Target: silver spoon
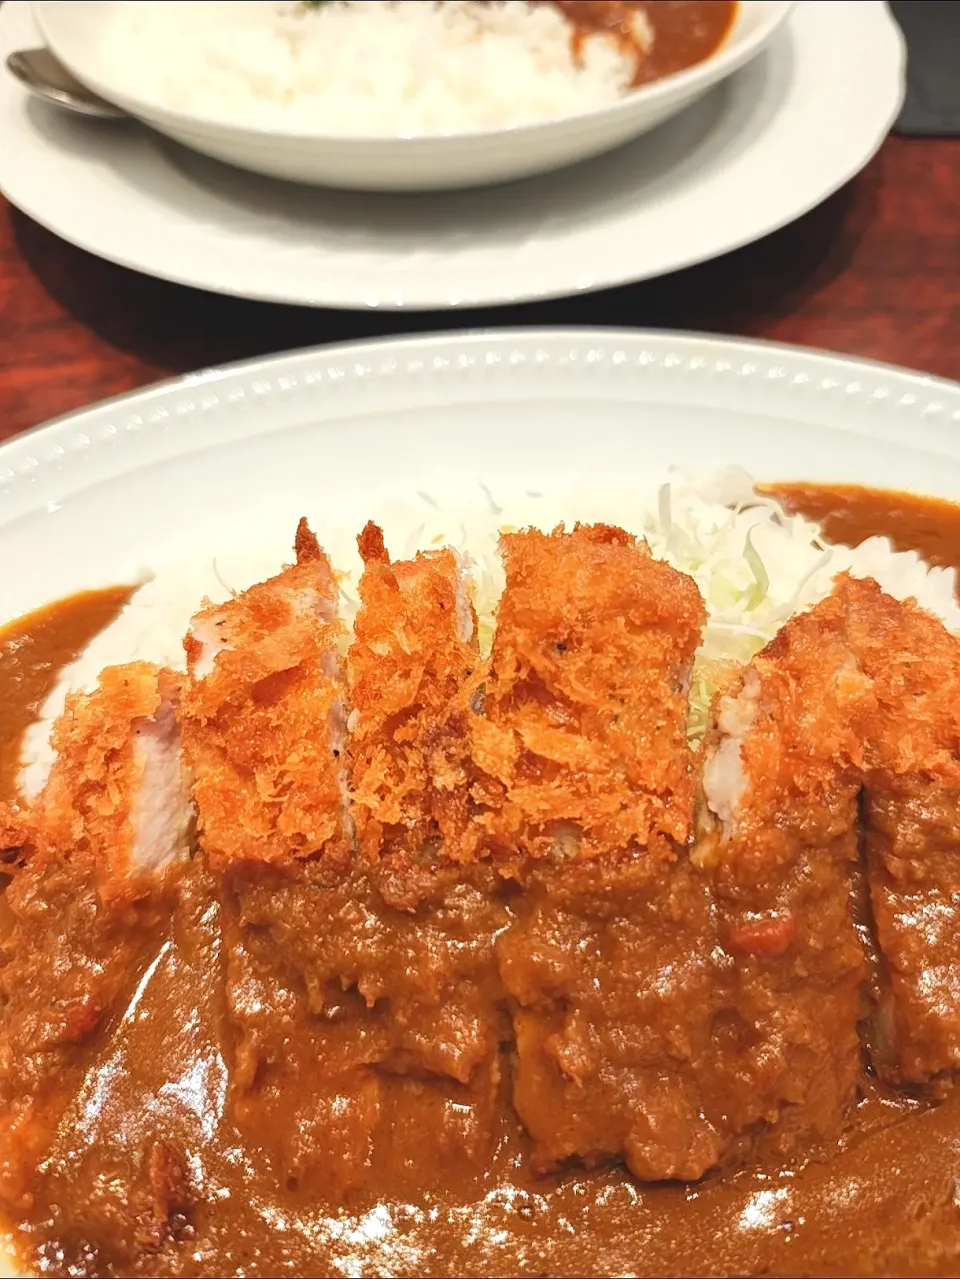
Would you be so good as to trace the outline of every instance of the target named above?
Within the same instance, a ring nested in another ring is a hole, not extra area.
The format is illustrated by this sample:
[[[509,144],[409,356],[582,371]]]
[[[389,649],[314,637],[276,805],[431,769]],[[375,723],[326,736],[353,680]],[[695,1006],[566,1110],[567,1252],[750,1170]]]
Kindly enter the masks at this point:
[[[120,108],[108,102],[79,82],[46,47],[12,52],[6,59],[6,67],[32,93],[59,106],[86,116],[107,119],[125,118],[128,114]]]

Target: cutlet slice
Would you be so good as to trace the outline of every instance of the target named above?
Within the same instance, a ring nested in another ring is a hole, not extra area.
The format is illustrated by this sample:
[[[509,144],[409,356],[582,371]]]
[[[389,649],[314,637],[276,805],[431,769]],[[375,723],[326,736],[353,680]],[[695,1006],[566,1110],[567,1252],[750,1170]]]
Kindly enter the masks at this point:
[[[379,1115],[379,1084],[369,1069],[378,1056],[365,1002],[356,989],[355,947],[377,922],[366,904],[367,890],[354,874],[346,777],[344,688],[337,649],[343,632],[336,613],[338,587],[329,562],[303,520],[295,537],[296,563],[220,606],[206,608],[194,618],[187,640],[188,682],[180,709],[185,751],[194,773],[200,844],[214,873],[220,896],[227,1009],[235,1034],[230,1066],[232,1118],[260,1146],[278,1181],[316,1195],[346,1193],[365,1172],[371,1128]]]
[[[296,533],[296,564],[220,606],[209,606],[195,616],[185,643],[190,678],[181,703],[180,719],[186,755],[192,769],[201,843],[215,869],[242,862],[286,864],[321,852],[329,859],[345,862],[349,849],[349,822],[346,807],[344,761],[345,720],[337,648],[342,630],[336,616],[337,585],[328,560],[303,520]]]
[[[357,542],[365,567],[359,586],[360,602],[347,664],[351,706],[349,756],[352,813],[359,853],[369,861],[392,857],[418,864],[467,860],[469,853],[467,706],[470,679],[479,663],[475,618],[458,560],[450,549],[418,554],[414,560],[390,563],[380,528],[369,522]]]
[[[844,603],[835,593],[808,613],[792,619],[753,660],[736,687],[719,699],[703,772],[704,831],[692,857],[708,876],[715,903],[729,989],[728,1004],[716,1020],[714,1058],[703,1079],[705,1112],[722,1115],[734,1147],[740,1135],[757,1128],[784,1153],[803,1140],[836,1140],[855,1096],[860,1069],[859,1027],[866,967],[850,904],[858,853],[858,799],[863,746],[859,725],[872,697],[849,644]]]
[[[412,560],[390,562],[379,527],[370,523],[357,541],[365,567],[359,586],[360,604],[347,664],[351,704],[349,748],[352,811],[359,855],[373,892],[378,925],[356,949],[356,980],[383,1039],[381,1117],[375,1157],[379,1167],[396,1163],[395,1176],[410,1179],[411,1192],[423,1183],[424,1166],[409,1153],[391,1156],[395,1133],[416,1122],[433,1132],[444,1153],[444,1181],[461,1172],[471,1178],[483,1174],[495,1148],[503,1112],[501,1042],[510,1035],[494,956],[494,938],[507,922],[498,876],[475,858],[477,828],[470,821],[469,703],[479,662],[475,617],[457,557],[448,549],[419,554]]]
[[[6,816],[3,844],[14,847],[13,877],[5,895],[11,922],[3,943],[5,962],[0,968],[0,1110],[0,1194],[11,1202],[28,1193],[33,1167],[46,1146],[82,1061],[83,1045],[114,1016],[163,939],[176,870],[188,858],[191,815],[188,782],[182,769],[175,711],[180,678],[155,667],[141,663],[105,669],[94,693],[72,695],[54,729],[53,743],[58,753],[45,788],[30,814]]]
[[[524,888],[513,905],[518,921],[498,939],[499,970],[512,1002],[517,1054],[513,1100],[533,1143],[533,1164],[542,1173],[574,1157],[589,1164],[621,1157],[643,1179],[697,1177],[716,1160],[718,1137],[700,1113],[695,1071],[709,1041],[712,989],[709,959],[713,946],[709,897],[682,849],[693,824],[694,772],[687,736],[689,674],[706,613],[694,581],[650,556],[646,546],[618,528],[580,526],[546,535],[532,530],[502,538],[506,578],[484,697],[484,717],[474,721],[474,763],[482,772],[473,792],[493,858],[516,874]]]
[[[72,694],[54,728],[52,740],[57,756],[36,808],[45,846],[53,847],[56,856],[90,859],[96,870],[101,895],[136,892],[140,881],[159,875],[186,857],[193,812],[188,777],[182,760],[177,708],[182,690],[181,676],[145,662],[104,669],[94,694]]]
[[[535,859],[617,857],[664,843],[666,849],[686,840],[691,829],[694,786],[692,762],[686,739],[689,675],[706,613],[694,581],[651,557],[645,545],[620,529],[599,525],[546,535],[533,529],[501,538],[506,575],[484,697],[484,717],[474,719],[474,756],[484,776],[475,789],[493,852]]]
[[[960,640],[912,601],[901,603],[882,593],[874,582],[843,579],[838,589],[847,613],[849,638],[864,673],[871,679],[875,703],[863,722],[867,877],[880,958],[878,1001],[870,1038],[877,1070],[893,1084],[928,1084],[960,1066]]]

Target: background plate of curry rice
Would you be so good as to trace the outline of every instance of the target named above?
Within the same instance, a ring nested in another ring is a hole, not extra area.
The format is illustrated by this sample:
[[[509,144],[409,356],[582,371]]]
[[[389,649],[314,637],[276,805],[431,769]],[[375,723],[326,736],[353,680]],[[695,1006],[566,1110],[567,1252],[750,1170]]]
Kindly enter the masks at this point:
[[[93,254],[150,275],[229,295],[310,306],[394,311],[481,307],[568,296],[664,275],[750,243],[801,217],[860,171],[879,148],[901,106],[905,89],[905,49],[901,33],[882,0],[806,0],[791,12],[758,56],[651,133],[583,163],[520,181],[472,189],[392,195],[304,186],[248,173],[198,154],[136,123],[103,126],[36,103],[12,76],[0,76],[0,189],[11,202],[56,234]],[[492,178],[531,130],[503,128],[499,134],[475,134],[469,149],[456,138],[336,139],[339,169],[353,172],[353,185],[413,179],[405,145],[417,153],[453,148],[445,170],[448,177],[474,163]],[[0,57],[43,42],[27,0],[7,0],[0,9]],[[533,125],[535,156],[541,131],[568,130],[584,155],[584,120]],[[257,148],[262,165],[277,161],[278,145],[270,140]],[[370,146],[386,154],[365,161]],[[517,82],[499,71],[497,85]],[[428,154],[417,164],[438,169]],[[626,98],[613,112],[633,109]]]

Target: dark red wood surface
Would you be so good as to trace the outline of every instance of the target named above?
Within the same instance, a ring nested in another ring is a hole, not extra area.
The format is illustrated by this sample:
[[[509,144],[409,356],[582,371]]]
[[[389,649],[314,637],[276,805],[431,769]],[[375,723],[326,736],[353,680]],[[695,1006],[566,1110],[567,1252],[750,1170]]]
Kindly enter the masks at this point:
[[[314,311],[225,298],[154,280],[98,260],[58,239],[0,200],[0,437],[9,436],[49,418],[178,372],[287,348],[392,333],[490,325],[603,324],[681,328],[776,339],[900,364],[945,377],[960,377],[960,139],[891,138],[860,176],[795,224],[726,257],[659,280],[560,302],[486,311],[399,314]]]

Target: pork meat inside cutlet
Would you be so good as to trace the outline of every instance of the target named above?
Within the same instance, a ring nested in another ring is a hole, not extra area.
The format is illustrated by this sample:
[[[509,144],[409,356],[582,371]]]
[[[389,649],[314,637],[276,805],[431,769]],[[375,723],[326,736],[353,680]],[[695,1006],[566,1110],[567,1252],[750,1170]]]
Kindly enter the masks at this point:
[[[522,532],[501,539],[507,575],[485,691],[483,716],[474,722],[474,761],[483,772],[474,790],[492,854],[519,877],[523,890],[514,903],[518,921],[497,942],[501,976],[512,1000],[516,1045],[514,1104],[532,1139],[534,1166],[543,1172],[575,1157],[590,1163],[622,1157],[641,1179],[697,1177],[716,1160],[718,1136],[700,1114],[695,1071],[709,1042],[712,934],[709,898],[682,847],[692,831],[694,763],[686,740],[689,674],[706,614],[694,581],[651,557],[645,545],[616,528],[578,526],[571,532]]]
[[[710,878],[730,984],[729,1004],[716,1019],[713,1060],[703,1082],[706,1113],[722,1115],[733,1146],[739,1135],[762,1127],[783,1152],[802,1139],[836,1139],[855,1096],[860,1067],[858,1028],[866,969],[851,910],[851,886],[858,855],[858,798],[863,746],[858,725],[871,702],[870,685],[849,648],[844,604],[836,593],[808,613],[792,619],[751,663],[736,688],[718,700],[716,730],[708,744],[703,775],[706,832],[692,856]]]
[[[3,944],[5,962],[0,969],[0,1096],[4,1118],[0,1132],[0,1192],[9,1200],[28,1194],[30,1172],[52,1133],[82,1059],[81,1046],[110,1022],[161,942],[170,907],[168,889],[188,855],[191,817],[188,782],[182,769],[176,715],[180,678],[146,663],[105,669],[96,692],[71,695],[52,735],[57,755],[45,788],[31,813],[17,817],[21,844],[5,899],[10,911],[10,927]],[[14,835],[7,829],[3,841],[9,846]]]
[[[394,1150],[398,1133],[413,1126],[430,1133],[442,1152],[445,1181],[460,1171],[474,1176],[486,1170],[500,1130],[504,1106],[500,1045],[510,1034],[494,954],[494,938],[507,921],[496,872],[475,859],[477,830],[470,820],[468,706],[479,661],[475,617],[456,555],[449,549],[419,554],[410,561],[390,562],[379,527],[369,523],[358,540],[365,566],[359,587],[360,603],[347,662],[351,707],[349,745],[352,812],[360,857],[378,900],[378,925],[357,949],[356,983],[385,1038],[382,1136],[374,1157],[378,1165],[395,1158],[397,1176],[412,1176],[411,1191],[423,1180],[423,1165],[406,1150],[405,1167]]]
[[[871,680],[875,703],[864,720],[865,762],[865,812],[867,873],[874,924],[881,957],[880,986],[871,1042],[878,1071],[893,1084],[925,1084],[960,1066],[960,640],[948,632],[941,621],[910,602],[901,603],[882,593],[874,582],[843,579],[838,589],[846,611],[850,643],[864,672]]]

